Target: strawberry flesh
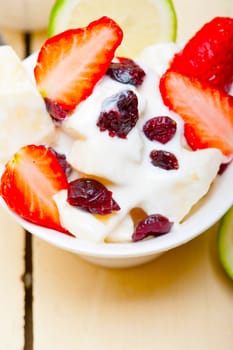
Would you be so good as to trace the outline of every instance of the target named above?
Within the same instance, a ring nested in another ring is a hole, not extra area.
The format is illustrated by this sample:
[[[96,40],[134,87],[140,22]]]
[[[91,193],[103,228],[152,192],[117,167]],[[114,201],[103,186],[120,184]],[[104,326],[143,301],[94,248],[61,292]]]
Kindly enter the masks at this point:
[[[35,79],[39,90],[43,97],[55,102],[66,111],[72,111],[80,102],[88,97],[96,84],[105,74],[114,56],[115,51],[122,41],[123,35],[121,28],[110,18],[104,16],[97,20],[92,22],[86,28],[71,29],[61,33],[47,40],[40,50],[36,66],[34,70]]]
[[[59,191],[68,187],[67,178],[55,154],[49,149],[43,146],[28,145],[20,149],[7,164],[4,172],[1,178],[1,195],[10,209],[26,220],[38,225],[57,230],[62,232],[67,233],[60,223],[58,210],[52,196]]]
[[[160,81],[160,90],[164,103],[174,112],[181,116],[185,124],[185,136],[188,143],[192,149],[200,149],[210,147],[218,148],[226,156],[231,158],[233,154],[233,97],[222,91],[211,87],[202,83],[196,79],[190,78],[176,72],[168,70],[162,77]]]
[[[217,17],[204,25],[188,42],[182,51],[175,55],[170,67],[172,71],[175,71],[184,75],[195,78],[216,88],[228,91],[233,79],[233,18],[225,17]]]

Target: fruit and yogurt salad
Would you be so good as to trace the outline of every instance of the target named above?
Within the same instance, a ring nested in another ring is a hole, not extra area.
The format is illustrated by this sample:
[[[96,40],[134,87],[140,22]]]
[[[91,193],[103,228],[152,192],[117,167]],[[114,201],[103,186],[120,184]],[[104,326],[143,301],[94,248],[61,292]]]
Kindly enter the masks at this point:
[[[35,82],[9,47],[1,48],[0,54],[8,63],[7,79],[11,88],[11,96],[4,100],[4,86],[1,87],[2,109],[0,140],[0,160],[3,165],[1,180],[1,195],[9,208],[24,219],[38,225],[53,229],[80,239],[96,242],[134,242],[172,232],[173,228],[184,220],[191,210],[208,192],[215,179],[233,158],[233,98],[230,92],[233,76],[233,18],[218,17],[203,26],[185,46],[174,43],[159,44],[148,47],[137,58],[115,57],[115,51],[122,41],[123,33],[118,24],[110,18],[103,17],[82,28],[67,30],[48,39],[40,49],[33,71]]]

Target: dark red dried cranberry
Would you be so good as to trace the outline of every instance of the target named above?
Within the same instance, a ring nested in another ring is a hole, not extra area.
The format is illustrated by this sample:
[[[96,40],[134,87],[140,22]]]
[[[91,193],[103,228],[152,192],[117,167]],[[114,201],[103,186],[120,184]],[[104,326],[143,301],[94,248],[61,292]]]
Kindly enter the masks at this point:
[[[144,79],[145,75],[145,73],[143,69],[131,59],[127,58],[119,57],[121,58],[118,58],[119,62],[113,62],[111,63],[109,68],[107,71],[107,75],[108,75],[113,79],[121,83],[126,84],[130,84],[136,86],[137,86],[141,85]]]
[[[121,138],[125,138],[131,130],[136,124],[138,120],[139,116],[138,111],[138,100],[136,95],[133,91],[129,90],[124,90],[106,99],[105,100],[102,107],[102,111],[97,122],[97,125],[100,129],[102,131],[108,130],[110,136],[117,136]]]
[[[157,141],[163,144],[165,144],[172,139],[173,136],[175,135],[177,126],[176,121],[167,116],[160,116],[152,118],[145,123],[143,127],[143,131],[147,138],[152,141]]]
[[[219,168],[218,175],[222,175],[228,167],[230,163],[222,163]]]
[[[139,241],[149,236],[153,236],[155,237],[168,233],[171,229],[173,222],[170,222],[165,216],[158,214],[152,214],[147,217],[141,221],[139,223],[136,227],[136,228],[132,236],[132,239],[134,242]]]
[[[117,211],[120,210],[120,207],[112,197],[112,192],[107,189],[103,184],[96,180],[89,178],[80,178],[72,181],[68,184],[68,194],[67,199],[68,203],[72,205],[80,208],[91,213],[96,214],[104,215],[109,214],[113,211]]]
[[[62,108],[59,104],[53,101],[48,98],[44,98],[45,103],[46,107],[47,110],[50,115],[50,116],[54,122],[60,122],[64,120],[67,117],[68,113],[67,111]]]
[[[55,155],[59,162],[59,163],[64,171],[67,177],[71,174],[72,170],[72,169],[71,165],[67,162],[66,155],[64,154],[62,154],[58,152],[53,148],[52,147],[48,147]]]
[[[172,153],[162,150],[152,150],[150,154],[151,162],[154,166],[162,168],[166,170],[177,170],[179,167],[178,161],[175,155]]]

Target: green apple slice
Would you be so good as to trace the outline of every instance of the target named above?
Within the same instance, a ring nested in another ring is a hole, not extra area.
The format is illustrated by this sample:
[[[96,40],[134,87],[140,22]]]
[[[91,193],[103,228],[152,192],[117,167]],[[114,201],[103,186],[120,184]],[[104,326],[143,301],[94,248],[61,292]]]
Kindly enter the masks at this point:
[[[119,0],[115,1],[103,0],[96,1],[76,0],[57,0],[51,11],[48,28],[48,35],[51,36],[68,29],[78,27],[83,27],[92,21],[104,15],[112,18],[120,25],[124,33],[124,38],[122,43],[117,52],[118,55],[132,57],[138,56],[144,48],[155,43],[175,41],[177,32],[177,24],[176,15],[173,4],[171,0],[145,0],[141,1],[129,0]]]
[[[220,223],[219,229],[218,231],[217,242],[218,252],[220,260],[221,263],[228,276],[233,280],[233,205],[223,217]]]

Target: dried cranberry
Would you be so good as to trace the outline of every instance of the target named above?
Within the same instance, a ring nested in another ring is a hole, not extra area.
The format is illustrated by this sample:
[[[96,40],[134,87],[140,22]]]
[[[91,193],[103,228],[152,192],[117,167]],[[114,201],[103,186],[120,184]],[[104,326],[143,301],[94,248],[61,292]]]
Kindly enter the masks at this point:
[[[106,99],[105,100],[102,107],[102,111],[98,119],[97,124],[101,131],[108,130],[110,136],[117,136],[121,138],[125,138],[131,130],[136,124],[138,120],[139,116],[138,111],[138,100],[136,95],[133,91],[129,90],[124,90]]]
[[[164,144],[171,140],[174,135],[176,131],[177,126],[176,121],[167,116],[160,116],[152,118],[145,123],[143,127],[143,131],[147,138],[152,141],[157,141],[163,144]]]
[[[175,155],[172,153],[162,150],[152,150],[150,154],[151,161],[154,166],[162,168],[166,170],[177,170],[179,167],[178,161]]]
[[[89,178],[81,178],[71,181],[68,185],[68,194],[67,199],[68,203],[74,206],[78,207],[91,213],[96,214],[105,215],[110,213],[115,210],[120,210],[119,206],[112,197],[112,192],[107,189],[103,184],[96,180]]]
[[[64,120],[67,117],[68,113],[68,112],[61,107],[57,102],[53,101],[48,98],[44,98],[45,103],[46,107],[47,110],[50,115],[50,116],[54,122],[60,122]]]
[[[109,68],[107,71],[107,75],[108,75],[113,79],[121,83],[126,84],[130,84],[136,86],[141,85],[144,79],[145,75],[145,73],[143,69],[131,59],[127,58],[118,58],[119,62],[113,62],[111,63]]]
[[[139,222],[132,236],[132,238],[134,242],[139,241],[149,236],[153,236],[155,237],[168,233],[171,229],[173,222],[170,222],[165,216],[158,214],[153,214],[146,217],[146,218]]]
[[[58,160],[67,177],[71,174],[72,170],[72,169],[71,165],[67,162],[66,155],[58,152],[54,149],[55,148],[50,147],[49,148],[54,154]]]
[[[230,163],[222,163],[221,165],[220,163],[219,172],[218,170],[218,175],[222,175],[228,167]]]

